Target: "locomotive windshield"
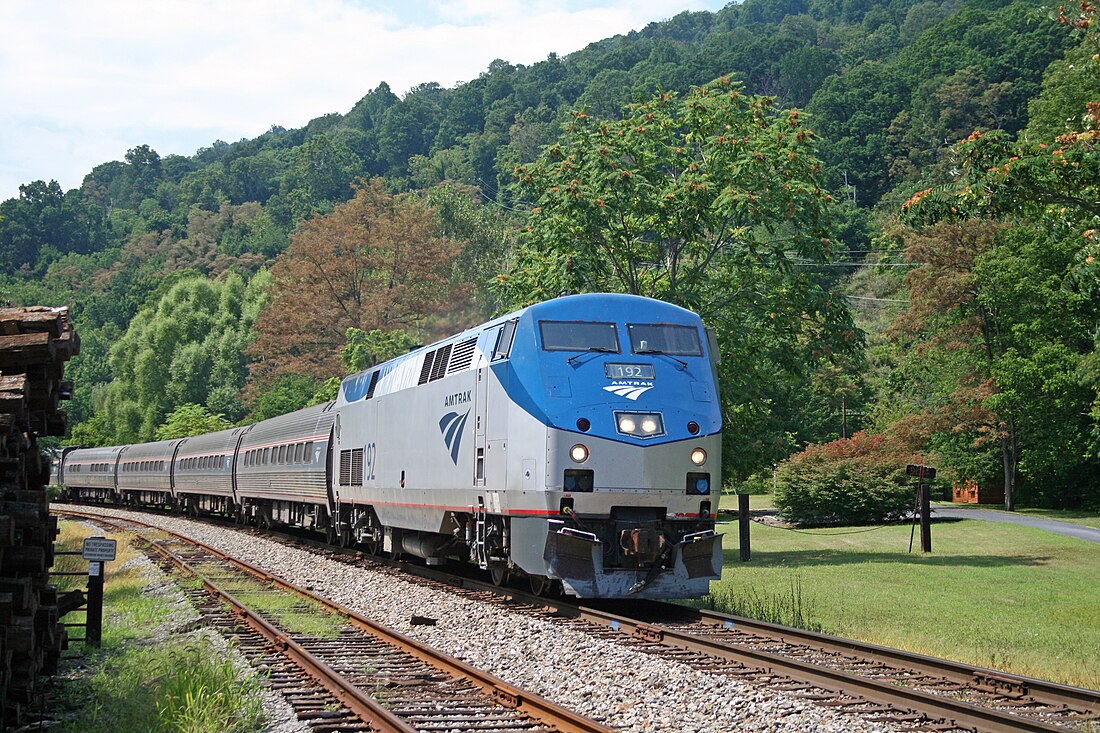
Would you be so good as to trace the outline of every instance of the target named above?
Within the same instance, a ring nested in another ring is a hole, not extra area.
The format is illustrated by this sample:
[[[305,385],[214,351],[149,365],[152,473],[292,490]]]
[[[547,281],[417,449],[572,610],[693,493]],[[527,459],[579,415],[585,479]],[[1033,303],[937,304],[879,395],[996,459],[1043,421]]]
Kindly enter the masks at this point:
[[[695,327],[666,324],[628,324],[632,352],[636,354],[656,354],[702,356],[702,349],[698,331]]]
[[[593,351],[611,353],[620,353],[617,329],[615,323],[568,321],[539,321],[543,349],[549,351]]]

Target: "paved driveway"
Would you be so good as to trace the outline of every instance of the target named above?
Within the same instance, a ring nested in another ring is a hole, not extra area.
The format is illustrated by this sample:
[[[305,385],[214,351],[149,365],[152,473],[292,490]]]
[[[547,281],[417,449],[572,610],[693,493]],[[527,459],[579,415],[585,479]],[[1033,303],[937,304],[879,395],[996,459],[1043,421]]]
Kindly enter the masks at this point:
[[[1100,529],[1067,522],[1007,512],[972,508],[933,506],[932,511],[933,518],[951,518],[970,519],[1019,524],[1089,541],[1100,544]]]

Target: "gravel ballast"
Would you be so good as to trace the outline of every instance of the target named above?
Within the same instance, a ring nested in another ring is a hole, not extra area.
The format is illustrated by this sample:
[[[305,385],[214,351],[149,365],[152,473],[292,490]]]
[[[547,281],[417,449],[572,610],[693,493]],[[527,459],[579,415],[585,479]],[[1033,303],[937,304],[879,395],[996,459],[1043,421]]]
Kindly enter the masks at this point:
[[[719,676],[702,673],[683,664],[631,650],[572,629],[467,598],[457,596],[365,568],[357,568],[270,540],[185,519],[96,507],[95,511],[106,515],[136,519],[198,540],[344,605],[372,619],[512,683],[627,733],[725,733],[729,731],[844,731],[876,733],[891,729],[823,708],[789,695]],[[411,625],[412,615],[436,618],[436,625]]]

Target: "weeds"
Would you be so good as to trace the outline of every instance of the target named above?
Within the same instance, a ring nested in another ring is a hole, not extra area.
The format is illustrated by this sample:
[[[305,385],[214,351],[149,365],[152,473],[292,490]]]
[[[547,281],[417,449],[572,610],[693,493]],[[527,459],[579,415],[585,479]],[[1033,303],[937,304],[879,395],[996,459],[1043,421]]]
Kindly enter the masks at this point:
[[[712,588],[712,592],[701,599],[700,606],[716,611],[794,627],[817,632],[825,631],[823,626],[813,619],[813,603],[803,597],[801,577],[796,575],[790,579],[789,587],[782,592],[772,593],[752,586],[742,591],[737,591],[730,585],[719,585]]]
[[[91,701],[72,719],[65,722],[58,730],[68,733],[91,731],[110,733],[247,733],[262,728],[263,714],[257,691],[261,682],[251,674],[243,675],[231,662],[225,661],[207,637],[200,636],[161,643],[157,648],[128,645],[101,653],[93,662],[96,672],[90,677],[73,682],[70,697],[90,697]]]
[[[259,612],[273,616],[277,621],[278,625],[289,633],[323,639],[333,639],[338,637],[344,625],[340,618],[329,612],[320,605],[286,593],[273,593],[267,590],[235,594],[238,600]]]
[[[171,666],[164,670],[159,680],[157,702],[158,722],[169,730],[193,733],[240,731],[244,733],[255,730],[264,717],[258,695],[260,684],[259,678],[251,675],[242,680],[238,669],[229,661],[212,661],[210,644],[189,643],[180,646],[170,660]]]
[[[57,733],[249,733],[263,727],[262,707],[256,692],[261,682],[252,672],[238,670],[225,656],[223,648],[215,646],[206,633],[182,635],[167,631],[177,625],[161,593],[150,593],[150,579],[143,564],[128,562],[139,553],[126,542],[124,533],[114,535],[119,538],[119,560],[106,566],[103,647],[85,657],[86,673],[62,682],[59,697],[78,709],[50,726]],[[76,550],[90,530],[82,524],[63,521],[59,544]],[[87,563],[74,556],[58,556],[58,569],[87,570]],[[83,587],[85,580],[77,576],[72,587]],[[49,712],[51,716],[67,705],[63,703]]]

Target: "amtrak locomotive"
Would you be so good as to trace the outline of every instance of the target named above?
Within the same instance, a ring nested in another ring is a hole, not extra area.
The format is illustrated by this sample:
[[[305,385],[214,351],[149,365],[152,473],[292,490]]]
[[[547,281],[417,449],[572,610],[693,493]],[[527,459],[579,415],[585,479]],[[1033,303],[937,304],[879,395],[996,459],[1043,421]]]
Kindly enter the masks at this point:
[[[373,552],[408,553],[437,565],[454,556],[477,563],[498,583],[525,576],[538,593],[560,584],[567,593],[581,597],[687,597],[703,595],[722,569],[721,541],[714,528],[712,493],[721,476],[721,420],[715,374],[717,345],[696,314],[666,303],[631,295],[588,294],[559,298],[517,311],[344,379],[337,400],[248,426],[180,440],[69,451],[61,463],[61,482],[74,498],[168,505],[194,512],[220,513],[265,526],[284,524],[325,530],[332,541]]]

